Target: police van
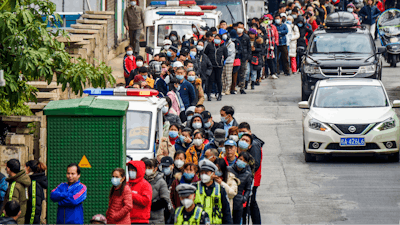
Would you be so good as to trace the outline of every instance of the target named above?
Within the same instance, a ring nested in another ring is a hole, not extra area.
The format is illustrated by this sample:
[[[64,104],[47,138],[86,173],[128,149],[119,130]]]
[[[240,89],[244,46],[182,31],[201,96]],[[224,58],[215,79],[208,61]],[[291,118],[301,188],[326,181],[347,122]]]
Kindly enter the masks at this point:
[[[125,141],[127,160],[139,160],[146,157],[151,159],[155,157],[156,148],[156,144],[163,136],[163,117],[162,108],[168,104],[164,98],[157,98],[158,92],[157,90],[143,89],[136,89],[120,87],[116,88],[101,89],[95,88],[84,89],[84,93],[99,99],[104,99],[126,101],[130,103],[126,115],[126,120],[125,124],[126,130]]]
[[[202,20],[202,16],[205,14],[200,7],[196,5],[195,1],[153,1],[145,10],[145,41],[140,43],[140,47],[146,47],[146,52],[149,57],[160,52],[162,50],[164,38],[175,30],[180,38],[184,35],[193,35],[193,26],[195,26],[199,31],[201,26],[206,26],[206,22]]]
[[[217,10],[217,6],[211,5],[199,5],[200,9],[201,8],[204,13],[203,17],[202,15],[201,17],[203,21],[205,21],[207,26],[211,28],[212,27],[217,27],[222,19],[222,12]]]

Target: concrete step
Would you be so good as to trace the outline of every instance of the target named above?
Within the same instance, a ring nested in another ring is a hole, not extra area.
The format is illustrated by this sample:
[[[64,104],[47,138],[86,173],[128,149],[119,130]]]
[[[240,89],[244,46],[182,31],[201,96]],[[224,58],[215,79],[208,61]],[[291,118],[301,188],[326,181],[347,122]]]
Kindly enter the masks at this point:
[[[37,95],[37,99],[49,99],[53,100],[57,99],[57,95],[58,97],[57,93],[49,92],[38,92]]]
[[[101,24],[106,25],[107,23],[107,21],[106,20],[102,20],[88,19],[80,19],[76,21],[78,22],[76,23],[85,24]]]
[[[100,25],[84,24],[75,24],[71,25],[71,28],[78,29],[88,29],[99,30],[104,28],[104,26]]]
[[[98,34],[99,32],[99,30],[95,30],[79,29],[67,29],[66,31],[72,34]]]
[[[27,82],[30,86],[31,85],[39,89],[53,89],[62,88],[62,85],[57,85],[57,83],[56,82],[52,82],[49,84],[45,81],[29,81]]]
[[[86,14],[90,14],[101,15],[113,15],[116,13],[113,11],[85,11]]]
[[[24,103],[24,104],[29,106],[31,110],[41,110],[49,103],[37,103],[37,104],[34,102],[27,102],[29,103]]]
[[[97,19],[101,19],[105,20],[113,18],[112,17],[112,15],[102,15],[88,14],[84,14],[83,13],[82,18]]]
[[[70,43],[79,42],[83,41],[83,38],[82,37],[74,36],[73,35],[68,38],[66,37],[62,37],[60,36],[55,39],[59,41],[59,42]]]

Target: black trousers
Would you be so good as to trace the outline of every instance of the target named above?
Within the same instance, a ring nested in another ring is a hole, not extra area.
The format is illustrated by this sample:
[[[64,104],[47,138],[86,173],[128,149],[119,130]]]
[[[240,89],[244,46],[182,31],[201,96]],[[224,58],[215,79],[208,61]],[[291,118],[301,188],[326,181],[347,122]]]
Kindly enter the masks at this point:
[[[233,224],[241,224],[242,220],[243,211],[243,207],[239,208],[241,209],[233,209],[232,214],[233,220]]]
[[[282,60],[282,66],[283,70],[286,75],[290,74],[289,65],[288,50],[287,45],[281,45],[283,46],[278,46],[278,51],[277,55],[281,55],[280,56]],[[279,72],[279,60],[277,60],[277,64],[278,74]]]
[[[265,66],[265,72],[266,76],[272,75],[276,74],[276,63],[275,58],[273,59],[266,59]]]
[[[219,68],[220,67],[213,67],[213,69],[212,73],[208,79],[207,84],[207,96],[210,96],[212,89],[214,81],[215,82],[217,86],[218,95],[219,94],[221,94],[222,90],[222,75],[223,67]]]
[[[250,204],[250,209],[251,219],[253,224],[261,224],[261,219],[260,210],[257,203],[256,198],[257,188],[259,187],[253,186],[251,199]]]

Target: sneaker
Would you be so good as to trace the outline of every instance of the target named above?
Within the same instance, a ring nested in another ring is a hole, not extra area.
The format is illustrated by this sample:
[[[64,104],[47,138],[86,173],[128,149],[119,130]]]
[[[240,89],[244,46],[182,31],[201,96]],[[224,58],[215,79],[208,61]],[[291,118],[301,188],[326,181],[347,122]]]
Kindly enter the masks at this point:
[[[222,93],[223,97],[225,94],[226,93]]]
[[[240,91],[241,94],[246,94],[246,93],[242,88]]]
[[[237,92],[235,91],[230,91],[230,94],[237,94]]]
[[[278,77],[274,74],[273,76],[272,74],[272,79],[278,79]]]
[[[226,95],[230,95],[230,91],[226,91],[225,94]]]

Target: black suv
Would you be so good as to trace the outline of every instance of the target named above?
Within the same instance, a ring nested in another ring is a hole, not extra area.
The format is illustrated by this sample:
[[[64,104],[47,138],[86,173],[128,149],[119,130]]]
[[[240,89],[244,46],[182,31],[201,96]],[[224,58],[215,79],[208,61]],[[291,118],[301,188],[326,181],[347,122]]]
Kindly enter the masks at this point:
[[[381,47],[377,48],[372,37],[367,29],[357,26],[357,22],[352,14],[348,12],[337,12],[329,15],[326,20],[326,27],[316,29],[310,39],[309,44],[303,60],[301,71],[302,91],[302,101],[307,101],[313,90],[317,81],[322,79],[337,78],[350,78],[354,77],[361,78],[366,78],[381,79],[382,73],[382,65],[381,54],[385,52],[385,48]]]

